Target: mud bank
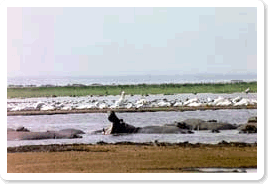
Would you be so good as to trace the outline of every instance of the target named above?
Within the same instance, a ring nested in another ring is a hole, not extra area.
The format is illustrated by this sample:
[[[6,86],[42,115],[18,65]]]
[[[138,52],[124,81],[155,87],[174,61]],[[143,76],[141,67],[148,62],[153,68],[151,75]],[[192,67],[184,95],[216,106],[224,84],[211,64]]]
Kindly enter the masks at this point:
[[[206,147],[210,148],[221,147],[257,147],[257,143],[253,143],[231,142],[227,142],[223,140],[223,141],[217,144],[210,144],[198,143],[194,144],[187,142],[178,143],[158,142],[159,141],[151,142],[138,143],[132,142],[127,142],[107,143],[102,141],[98,142],[95,144],[62,144],[40,145],[30,145],[15,147],[8,147],[7,150],[8,153],[27,152],[54,152],[75,151],[82,151],[89,152],[93,150],[87,149],[88,148],[96,146],[104,146],[102,147],[109,146],[147,146],[166,147],[170,147],[195,148]],[[105,150],[108,151],[110,150]]]
[[[8,148],[7,161],[7,172],[10,173],[174,173],[197,172],[227,172],[223,170],[219,171],[217,169],[214,171],[204,171],[195,168],[229,168],[229,172],[242,172],[240,168],[257,168],[257,144],[233,143],[228,143],[224,142],[214,145],[181,143],[177,144],[159,143],[138,143],[125,142],[110,144],[101,142],[94,145],[82,144],[70,145],[26,146],[14,148]]]
[[[257,109],[257,105],[249,105],[247,106],[217,106],[187,107],[174,107],[148,108],[144,108],[136,109],[138,108],[126,109],[128,108],[113,109],[113,111],[118,112],[148,112],[167,111],[191,111],[202,110],[200,111],[207,110],[211,110],[230,109]],[[112,110],[110,109],[84,109],[78,110],[74,109],[72,110],[63,110],[43,111],[36,111],[38,110],[32,111],[21,111],[7,112],[7,116],[21,116],[26,115],[24,116],[31,115],[45,115],[62,114],[66,114],[85,113],[107,113],[105,112]]]

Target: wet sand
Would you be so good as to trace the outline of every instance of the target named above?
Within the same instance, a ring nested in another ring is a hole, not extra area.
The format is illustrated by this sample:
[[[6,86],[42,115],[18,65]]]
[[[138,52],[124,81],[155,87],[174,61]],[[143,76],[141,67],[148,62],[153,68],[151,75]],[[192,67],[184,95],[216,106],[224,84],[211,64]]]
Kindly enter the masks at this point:
[[[214,145],[210,144],[170,143],[132,143],[126,142],[110,144],[100,142],[97,144],[83,144],[61,145],[49,145],[25,146],[8,148],[7,161],[7,172],[10,173],[168,173],[197,172],[194,168],[257,168],[257,144],[235,143],[230,143],[224,142]]]
[[[63,110],[43,111],[21,111],[7,112],[7,116],[13,116],[20,115],[18,116],[25,115],[45,115],[62,114],[81,113],[105,113],[112,110],[116,112],[148,112],[167,111],[186,111],[205,110],[210,110],[229,109],[257,109],[257,105],[249,105],[247,106],[208,106],[190,107],[186,107],[188,106],[182,107],[162,107],[156,108],[158,107],[152,108],[138,108],[140,109],[135,108],[127,109],[128,108],[112,109],[93,109],[73,110]]]

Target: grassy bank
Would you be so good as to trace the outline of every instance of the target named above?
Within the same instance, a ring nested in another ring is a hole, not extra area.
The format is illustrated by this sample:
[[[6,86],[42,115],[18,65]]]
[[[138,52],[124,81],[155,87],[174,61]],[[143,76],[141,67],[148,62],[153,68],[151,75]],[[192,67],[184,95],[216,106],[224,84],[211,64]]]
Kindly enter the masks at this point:
[[[257,93],[257,82],[243,82],[241,83],[209,83],[187,84],[150,84],[128,85],[122,85],[90,86],[86,86],[78,87],[68,86],[46,87],[35,87],[13,88],[7,88],[7,98],[16,98],[21,97],[25,98],[36,97],[48,97],[55,96],[53,97],[64,96],[76,96],[99,95],[105,96],[108,95],[119,95],[123,90],[127,94],[133,95],[138,94],[142,95],[155,94],[161,94],[170,95],[180,93],[227,93],[244,92],[248,88],[250,88],[250,92]]]
[[[43,150],[44,145],[40,153],[38,150],[38,146],[33,146],[35,152],[30,151],[27,152],[7,153],[7,172],[12,173],[22,172],[23,173],[133,173],[137,173],[146,172],[144,173],[158,172],[162,173],[167,172],[186,172],[185,168],[209,167],[242,168],[257,167],[257,145],[254,146],[232,145],[172,145],[168,146],[138,145],[82,145],[54,147],[50,150]]]

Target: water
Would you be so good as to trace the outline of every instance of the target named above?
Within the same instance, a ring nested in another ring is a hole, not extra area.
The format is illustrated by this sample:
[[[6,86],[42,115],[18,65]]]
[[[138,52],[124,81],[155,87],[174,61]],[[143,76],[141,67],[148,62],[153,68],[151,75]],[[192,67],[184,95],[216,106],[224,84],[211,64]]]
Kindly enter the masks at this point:
[[[7,85],[34,85],[38,86],[45,85],[65,86],[69,84],[82,84],[86,85],[97,84],[107,85],[116,84],[139,84],[143,83],[150,84],[173,83],[202,83],[229,82],[232,80],[242,80],[247,82],[252,81],[257,81],[257,74],[244,74],[236,75],[232,74],[227,75],[211,74],[200,74],[196,75],[150,75],[128,76],[94,76],[65,76],[67,77],[59,76],[43,76],[31,77],[27,76],[23,77],[7,77]]]
[[[210,173],[211,172],[235,172],[233,171],[237,172],[241,172],[244,173],[242,172],[251,173],[257,173],[257,168],[197,168],[198,171],[206,172]]]
[[[15,141],[7,141],[7,146],[33,145],[48,144],[94,143],[101,141],[112,143],[125,141],[136,142],[148,142],[156,140],[160,142],[171,142],[169,143],[183,142],[187,141],[191,143],[210,143],[215,144],[224,140],[228,142],[243,142],[252,143],[257,142],[257,134],[239,134],[237,130],[226,130],[216,134],[211,133],[208,131],[197,131],[193,134],[133,134],[117,136],[109,135],[92,135],[91,132],[107,127],[110,123],[107,119],[108,114],[102,113],[89,113],[85,114],[76,114],[27,116],[7,116],[7,128],[15,128],[19,126],[23,126],[33,131],[37,131],[58,130],[66,128],[74,128],[82,130],[87,133],[80,139],[59,139],[37,140]],[[169,112],[120,113],[116,113],[118,117],[124,119],[124,121],[133,125],[141,127],[152,125],[164,125],[164,124],[191,118],[199,118],[204,120],[215,119],[219,121],[232,123],[233,124],[241,124],[246,123],[248,118],[252,116],[257,116],[257,109],[252,109],[250,110],[244,109],[238,110],[218,110],[214,111],[210,110],[204,111]]]
[[[213,134],[206,131],[195,132],[195,134],[184,135],[176,134],[136,134],[120,136],[104,135],[90,135],[92,131],[98,130],[108,126],[107,114],[95,113],[87,114],[48,115],[36,116],[7,116],[7,124],[8,128],[15,128],[19,126],[24,126],[32,131],[36,131],[59,130],[65,128],[73,128],[80,129],[86,132],[82,139],[37,140],[25,141],[8,141],[8,146],[47,144],[84,143],[95,143],[100,141],[109,142],[119,142],[123,141],[140,142],[145,142],[157,140],[160,142],[181,142],[188,141],[192,143],[200,142],[203,143],[217,143],[223,140],[227,141],[250,142],[256,142],[257,138],[256,134],[246,135],[248,134],[238,134],[238,130],[226,131],[222,131],[218,134]],[[53,77],[49,76],[41,77],[18,77],[8,78],[7,85],[34,85],[39,86],[48,84],[53,85],[64,86],[70,84],[82,84],[86,85],[95,84],[136,84],[145,83],[149,84],[172,83],[189,83],[212,82],[230,82],[230,80],[256,81],[257,75],[177,75],[167,76],[145,75],[143,76],[132,76],[76,77]],[[166,123],[171,123],[175,121],[191,118],[198,118],[206,120],[213,119],[226,122],[240,124],[246,122],[249,117],[257,115],[257,109],[253,110],[229,110],[207,111],[170,112],[123,113],[118,114],[118,116],[134,126],[162,125]],[[114,100],[118,100],[119,96],[95,97],[68,97],[46,98],[7,99],[7,104],[12,106],[21,105],[27,105],[41,101],[49,103],[59,102],[65,104],[85,104],[93,100],[101,101],[105,100],[109,104],[113,104]],[[257,99],[257,94],[233,93],[235,94],[214,94],[205,93],[201,94],[157,95],[151,95],[144,98],[148,101],[165,98],[169,101],[178,99],[182,101],[196,97],[202,101],[206,101],[208,97],[215,99],[219,96],[226,98],[234,98],[238,96],[250,99]],[[143,97],[139,95],[126,96],[129,102],[134,102]]]

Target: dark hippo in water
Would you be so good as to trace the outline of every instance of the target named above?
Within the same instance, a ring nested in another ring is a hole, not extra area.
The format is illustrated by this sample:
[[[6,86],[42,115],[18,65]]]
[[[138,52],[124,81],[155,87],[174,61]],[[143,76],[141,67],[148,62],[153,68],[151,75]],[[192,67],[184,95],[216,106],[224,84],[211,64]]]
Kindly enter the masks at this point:
[[[199,119],[188,119],[178,122],[176,122],[172,124],[166,124],[169,125],[174,125],[174,124],[179,127],[182,127],[186,129],[193,130],[211,130],[211,131],[216,133],[220,131],[218,130],[230,130],[237,129],[237,125],[228,123],[220,122],[219,122],[216,120],[210,120],[206,121]]]
[[[19,127],[15,130],[18,132],[29,132],[31,131],[26,128],[22,126],[23,127]]]
[[[130,125],[124,122],[123,119],[119,119],[115,114],[114,111],[111,111],[108,118],[109,121],[112,122],[111,126],[106,129],[103,130],[103,134],[115,134],[134,133],[138,133],[155,134],[153,133],[160,134],[176,134],[180,133],[182,134],[189,133],[193,133],[193,132],[181,128],[174,125],[175,126],[152,126],[140,127],[136,127],[132,125]],[[99,132],[100,131],[96,131],[95,133]]]
[[[247,122],[246,124],[243,124],[238,127],[239,133],[257,133],[257,118],[256,116],[254,117],[250,117]]]
[[[81,138],[83,137],[78,134],[83,134],[84,132],[80,130],[74,129],[65,129],[58,131],[37,132],[30,132],[27,128],[27,131],[16,130],[8,128],[7,135],[7,139],[8,141],[15,140],[32,140],[51,139],[70,139],[77,138]]]
[[[84,134],[86,133],[82,131],[77,129],[73,129],[69,128],[71,129],[63,129],[58,131],[59,133],[63,133],[78,134]],[[54,132],[52,131],[46,131],[49,132]]]

